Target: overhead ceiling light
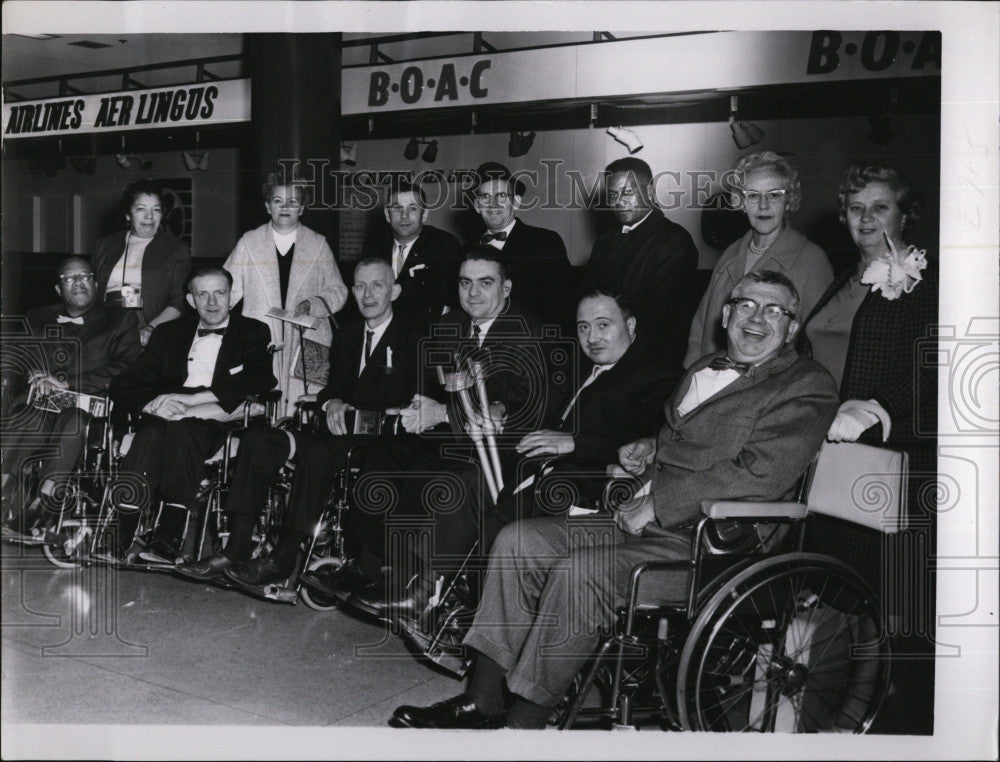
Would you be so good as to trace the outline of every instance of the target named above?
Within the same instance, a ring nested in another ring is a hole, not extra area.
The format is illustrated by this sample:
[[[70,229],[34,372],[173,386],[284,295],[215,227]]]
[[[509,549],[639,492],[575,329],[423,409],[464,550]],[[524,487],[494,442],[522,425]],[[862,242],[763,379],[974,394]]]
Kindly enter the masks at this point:
[[[150,169],[154,163],[145,156],[136,154],[120,154],[115,155],[117,164],[123,169],[129,169],[138,164],[143,169]]]
[[[207,171],[209,163],[209,155],[207,151],[199,151],[200,141],[200,131],[196,131],[195,150],[191,151],[182,152],[182,156],[184,164],[188,171]]]
[[[420,146],[424,144],[425,148],[421,156],[425,162],[432,163],[436,160],[438,151],[438,140],[431,140],[419,139],[414,137],[409,140],[404,150],[404,158],[411,160],[415,160],[420,153]]]
[[[742,150],[758,143],[764,138],[765,134],[758,126],[753,123],[741,120],[737,121],[736,116],[738,108],[738,96],[731,96],[730,103],[730,113],[729,122],[733,138],[738,148]]]
[[[607,134],[626,147],[630,154],[634,154],[641,150],[644,146],[642,142],[635,133],[627,129],[619,127],[608,127]]]
[[[357,162],[357,148],[356,143],[341,143],[340,150],[340,163],[349,166],[355,166]]]
[[[515,132],[511,132],[509,143],[509,157],[516,157],[522,156],[529,152],[536,136],[536,132],[523,133]]]

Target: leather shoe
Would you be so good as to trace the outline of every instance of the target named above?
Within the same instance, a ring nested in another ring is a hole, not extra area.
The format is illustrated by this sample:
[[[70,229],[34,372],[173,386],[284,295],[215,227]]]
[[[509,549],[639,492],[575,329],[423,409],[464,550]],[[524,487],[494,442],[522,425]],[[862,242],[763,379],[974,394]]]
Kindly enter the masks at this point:
[[[349,599],[349,603],[385,621],[401,618],[418,619],[427,607],[430,598],[434,591],[434,581],[422,575],[414,575],[402,590],[386,584],[382,580],[358,589]]]
[[[200,560],[176,565],[174,571],[181,576],[195,580],[202,581],[219,580],[224,579],[224,570],[234,562],[224,555],[215,555]]]
[[[463,694],[451,699],[437,703],[425,708],[404,705],[396,709],[390,724],[399,727],[451,729],[493,729],[501,727],[505,721],[503,716],[491,717],[482,713],[469,695]]]
[[[231,564],[223,569],[223,574],[229,579],[243,586],[256,587],[262,587],[272,583],[286,580],[291,574],[291,570],[281,569],[272,556],[265,556],[251,560]]]
[[[361,571],[353,561],[348,561],[340,566],[329,565],[312,572],[304,572],[299,576],[299,580],[303,585],[329,595],[336,596],[343,593],[352,593],[371,582],[370,578]]]

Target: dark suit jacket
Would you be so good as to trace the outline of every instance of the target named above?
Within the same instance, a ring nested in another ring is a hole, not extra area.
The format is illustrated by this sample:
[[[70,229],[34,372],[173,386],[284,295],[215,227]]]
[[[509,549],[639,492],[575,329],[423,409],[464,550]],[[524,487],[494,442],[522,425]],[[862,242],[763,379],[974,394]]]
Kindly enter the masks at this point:
[[[154,318],[169,305],[185,313],[184,283],[191,269],[191,257],[187,245],[162,229],[147,246],[144,253],[141,270],[142,282],[143,316],[145,323]],[[105,290],[113,267],[118,262],[125,250],[126,231],[119,231],[103,238],[98,242],[91,260],[98,289],[97,299],[105,300]]]
[[[462,254],[459,242],[452,234],[426,224],[410,250],[397,282],[401,287],[400,295],[393,304],[393,314],[415,325],[426,327],[441,317],[445,305],[453,310],[458,308],[457,273]],[[365,240],[362,251],[363,258],[378,258],[391,263],[395,244],[390,230],[387,226]]]
[[[546,411],[545,389],[548,373],[539,342],[540,330],[537,320],[530,316],[506,314],[498,317],[485,336],[482,347],[470,338],[471,321],[464,312],[450,314],[432,327],[430,337],[424,344],[421,355],[426,363],[419,393],[448,403],[452,430],[461,434],[460,439],[468,441],[460,426],[465,414],[461,413],[457,395],[444,392],[438,379],[436,368],[439,364],[447,371],[454,370],[456,357],[464,370],[466,357],[480,362],[484,370],[488,403],[502,402],[507,412],[504,437],[508,438],[538,428]],[[474,404],[477,398],[473,391],[472,397]]]
[[[351,321],[337,335],[332,350],[328,385],[316,396],[320,406],[330,399],[339,399],[361,410],[383,410],[390,407],[402,407],[409,404],[417,388],[416,374],[418,370],[417,347],[420,334],[405,322],[404,318],[395,314],[379,341],[374,347],[362,373],[358,374],[366,327],[363,320]],[[391,366],[389,362],[387,350],[391,350]]]
[[[701,501],[725,499],[759,501],[778,500],[788,496],[824,440],[839,403],[831,375],[815,361],[789,350],[758,367],[754,378],[741,377],[683,417],[676,410],[691,384],[691,377],[723,352],[708,356],[693,364],[665,407],[666,422],[658,436],[656,459],[652,468],[654,506],[658,525],[665,530],[687,524],[699,517]]]
[[[537,315],[546,323],[568,326],[571,321],[569,300],[572,293],[572,271],[563,240],[559,234],[552,230],[531,226],[517,219],[503,247],[501,256],[513,285],[511,293],[512,312]]]
[[[692,238],[684,228],[667,219],[659,209],[653,209],[648,217],[635,229],[626,235],[622,235],[620,224],[602,234],[596,241],[577,288],[577,298],[598,287],[624,294],[633,305],[637,322],[637,332],[664,354],[676,382],[681,376],[691,322],[701,296],[702,286],[697,277],[698,252]]]
[[[547,427],[574,434],[574,453],[567,457],[577,464],[602,468],[616,461],[618,448],[641,437],[654,436],[663,424],[663,405],[671,391],[669,375],[663,363],[654,361],[644,352],[641,340],[637,340],[611,369],[603,372],[589,385],[581,391],[569,415],[563,422],[560,418],[576,390],[565,397],[550,410]],[[588,360],[581,371],[580,384],[590,375],[594,364]]]
[[[879,293],[869,292],[854,316],[840,392],[840,399],[875,399],[889,413],[892,423],[889,439],[886,446],[910,450],[915,446],[934,447],[933,435],[936,429],[937,383],[937,364],[929,359],[933,357],[936,341],[928,337],[938,318],[938,277],[935,263],[930,260],[922,281],[909,293],[890,301]],[[853,267],[837,276],[805,320],[805,327],[813,317],[840,289],[844,288],[855,271]],[[882,446],[881,424],[877,424],[863,434],[862,442]],[[921,426],[917,427],[915,417],[919,414]]]
[[[111,385],[112,398],[127,412],[138,413],[151,400],[160,394],[182,392],[187,375],[187,359],[199,321],[198,314],[191,314],[163,324],[155,329],[145,350]],[[218,353],[211,388],[223,410],[231,412],[251,394],[272,390],[277,382],[271,370],[271,360],[267,348],[271,335],[266,325],[254,319],[230,314],[229,323]]]
[[[61,332],[64,340],[80,342],[78,350],[62,351],[67,346],[65,342],[42,343],[41,347],[45,355],[45,367],[38,367],[58,377],[64,376],[72,390],[91,394],[105,391],[113,378],[119,374],[141,354],[142,349],[139,343],[138,318],[134,313],[117,306],[97,302],[82,316],[85,324],[57,323],[57,315],[64,314],[63,304],[48,305],[30,310],[27,316],[33,335],[44,338],[50,326]]]

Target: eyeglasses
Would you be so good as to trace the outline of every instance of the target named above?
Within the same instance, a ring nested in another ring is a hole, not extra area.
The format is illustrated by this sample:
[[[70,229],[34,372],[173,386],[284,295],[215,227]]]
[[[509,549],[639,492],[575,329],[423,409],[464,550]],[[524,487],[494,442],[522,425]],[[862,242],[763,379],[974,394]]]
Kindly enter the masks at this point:
[[[780,202],[786,197],[787,189],[772,189],[763,193],[756,191],[743,191],[742,194],[747,203],[756,205],[760,203],[761,198],[765,197],[770,204],[775,204]]]
[[[624,200],[632,198],[636,196],[636,190],[629,188],[627,188],[621,191],[608,190],[607,197],[609,204],[613,204],[618,203],[619,199]]]
[[[302,202],[298,199],[292,198],[284,200],[276,198],[271,200],[271,203],[279,206],[280,207],[287,207],[296,208],[301,206]]]
[[[94,275],[91,273],[67,273],[59,276],[60,281],[64,283],[77,283],[90,284],[94,279]]]
[[[765,320],[769,323],[776,323],[780,321],[782,317],[795,318],[795,313],[778,304],[771,304],[761,305],[752,299],[746,298],[734,298],[727,300],[726,304],[732,305],[735,309],[738,315],[742,317],[750,317],[756,314],[759,308],[761,309]]]
[[[509,193],[505,192],[499,192],[492,194],[482,192],[484,193],[476,193],[475,196],[476,200],[482,204],[488,204],[493,202],[504,203],[511,197]]]

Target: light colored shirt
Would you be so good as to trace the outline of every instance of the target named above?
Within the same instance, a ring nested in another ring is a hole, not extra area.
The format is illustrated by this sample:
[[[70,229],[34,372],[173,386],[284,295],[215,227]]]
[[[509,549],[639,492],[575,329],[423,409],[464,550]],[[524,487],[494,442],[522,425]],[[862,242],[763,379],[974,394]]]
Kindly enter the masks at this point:
[[[605,365],[595,365],[588,377],[579,388],[564,411],[561,417],[563,421],[568,417],[578,398],[582,391],[596,380],[597,376],[606,371],[614,367],[615,363]]]
[[[188,354],[187,369],[187,377],[184,384],[185,387],[211,387],[218,354],[221,347],[223,336],[216,334],[209,334],[205,336],[198,336],[197,331]],[[227,328],[229,322],[228,318],[223,325],[211,327],[215,329]],[[209,328],[199,322],[199,328]]]
[[[622,234],[626,234],[637,228],[640,225],[649,217],[652,212],[652,208],[647,213],[642,219],[631,225],[622,225]]]
[[[285,234],[278,231],[272,226],[271,231],[278,253],[282,256],[286,255],[296,242],[297,228],[289,233]]]
[[[687,391],[677,407],[678,414],[682,416],[686,415],[693,410],[739,378],[740,374],[735,369],[713,370],[707,367],[694,373]]]
[[[416,240],[406,243],[394,242],[392,265],[395,277],[398,279],[407,258],[412,247]]]
[[[365,323],[362,339],[362,346],[361,357],[359,366],[358,375],[362,373],[366,366],[367,362],[367,358],[365,354],[365,348],[367,341],[367,335],[370,330],[373,333],[370,346],[373,352],[384,334],[392,319],[391,313],[388,318],[381,324],[375,328],[371,328]]]
[[[474,323],[470,327],[470,339],[474,333],[474,326],[478,325],[479,330],[478,341],[478,346],[482,348],[486,335],[497,318],[495,317],[478,324]]]
[[[153,238],[144,238],[127,233],[126,238],[126,249],[111,270],[106,287],[106,293],[120,292],[123,285],[129,285],[137,290],[141,290],[142,272],[142,263],[145,249]]]

